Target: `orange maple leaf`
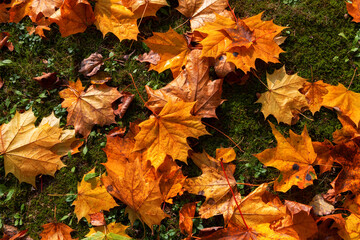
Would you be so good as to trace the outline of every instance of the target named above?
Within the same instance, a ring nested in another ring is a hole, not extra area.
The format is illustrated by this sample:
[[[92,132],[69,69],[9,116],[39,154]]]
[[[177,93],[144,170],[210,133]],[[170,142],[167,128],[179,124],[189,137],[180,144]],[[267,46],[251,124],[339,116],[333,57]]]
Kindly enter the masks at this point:
[[[135,137],[136,143],[133,151],[138,151],[146,149],[145,158],[151,161],[151,163],[156,169],[164,162],[166,155],[170,155],[175,160],[179,160],[187,163],[188,150],[190,150],[190,147],[187,142],[186,138],[189,137],[197,138],[203,135],[209,134],[206,130],[205,125],[202,124],[200,116],[194,116],[190,114],[195,103],[193,102],[187,102],[179,101],[174,103],[170,100],[164,107],[159,114],[155,116],[153,115],[147,120],[139,124],[141,130]]]
[[[312,165],[315,160],[317,155],[314,150],[311,139],[308,134],[306,127],[304,129],[301,135],[297,135],[290,130],[290,137],[286,139],[275,129],[274,125],[270,123],[272,130],[278,144],[276,148],[267,149],[261,153],[253,155],[261,162],[267,166],[275,167],[281,171],[280,176],[274,181],[274,190],[284,192],[288,191],[292,185],[295,185],[302,189],[312,184],[313,180],[317,178],[315,171],[312,166]]]
[[[159,72],[165,71],[167,69],[171,69],[174,77],[178,76],[181,71],[182,66],[186,64],[187,60],[187,56],[190,52],[186,39],[181,35],[171,28],[165,33],[157,33],[155,32],[153,36],[145,40],[144,41],[149,48],[160,55],[160,61],[155,65],[151,64],[150,70],[155,70]]]
[[[314,116],[315,112],[319,111],[322,105],[323,100],[323,96],[325,96],[328,92],[329,91],[325,88],[331,85],[325,83],[321,80],[320,80],[316,82],[305,82],[304,86],[299,91],[303,94],[304,94],[308,103],[310,111],[311,111]]]
[[[348,116],[355,124],[358,128],[360,119],[360,94],[349,90],[343,85],[339,82],[338,86],[333,86],[331,85],[327,87],[328,93],[323,97],[323,101],[322,105],[329,108],[334,108],[339,111],[343,115]]]
[[[91,6],[89,2],[85,0],[64,0],[64,1],[59,10],[54,13],[49,19],[51,22],[55,22],[59,27],[59,30],[63,38],[64,37],[77,33],[84,32],[86,28],[94,23],[95,19],[93,11]]]
[[[111,104],[117,99],[121,97],[121,95],[116,88],[109,87],[106,85],[92,85],[85,91],[79,78],[78,81],[69,83],[69,88],[63,90],[59,93],[60,97],[64,99],[62,103],[62,107],[67,109],[68,113],[67,120],[67,125],[74,125],[75,131],[86,137],[90,134],[92,127],[96,124],[103,126],[108,124],[115,123],[115,116]]]
[[[262,21],[261,19],[262,13],[255,16],[241,20],[236,21],[236,22],[231,19],[217,15],[216,22],[208,23],[196,30],[197,31],[207,35],[205,39],[200,42],[203,47],[202,52],[202,56],[208,57],[217,58],[226,53],[227,61],[233,63],[240,69],[246,73],[252,68],[255,68],[255,63],[256,59],[261,59],[266,62],[278,62],[279,54],[283,52],[283,51],[273,39],[278,36],[285,27],[277,26],[271,21]]]
[[[191,114],[206,118],[217,117],[215,111],[218,106],[225,101],[221,99],[222,89],[222,79],[219,79],[212,81],[209,76],[209,62],[208,58],[200,58],[201,50],[192,50],[188,56],[185,68],[174,80],[164,87],[158,90],[154,90],[147,86],[145,86],[149,99],[146,103],[146,106],[157,113],[159,113],[166,103],[170,100],[174,102],[181,100],[188,102],[196,102]]]
[[[68,240],[73,240],[73,239],[70,234],[70,233],[75,231],[65,224],[61,223],[49,223],[42,226],[44,229],[40,234],[41,239],[44,240],[53,240],[57,239]]]

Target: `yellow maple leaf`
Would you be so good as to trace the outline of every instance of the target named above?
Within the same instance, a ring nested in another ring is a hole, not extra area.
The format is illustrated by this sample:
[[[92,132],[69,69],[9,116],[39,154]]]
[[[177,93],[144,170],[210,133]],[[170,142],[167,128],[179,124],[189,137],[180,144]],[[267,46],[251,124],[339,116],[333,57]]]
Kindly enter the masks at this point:
[[[226,53],[227,61],[233,63],[240,69],[246,73],[252,68],[255,68],[255,63],[256,59],[261,59],[266,62],[278,62],[279,54],[283,52],[274,39],[278,36],[285,27],[277,26],[271,21],[261,21],[262,12],[258,15],[244,19],[240,19],[236,22],[229,18],[217,15],[215,22],[206,23],[205,25],[196,30],[196,31],[207,34],[206,38],[200,42],[203,47],[202,56],[217,58]]]
[[[125,39],[132,39],[136,40],[139,32],[137,25],[137,21],[136,17],[133,12],[123,5],[121,1],[115,0],[100,0],[96,2],[94,12],[96,21],[95,22],[96,27],[102,32],[104,37],[109,32],[111,32],[117,36],[121,41]]]
[[[345,230],[339,231],[338,234],[345,240],[359,240],[360,238],[360,231],[359,233],[360,225],[360,215],[355,214],[351,214],[350,216],[345,219]]]
[[[318,81],[314,82],[305,82],[305,83],[302,89],[300,89],[300,92],[305,95],[307,101],[309,105],[309,110],[311,111],[314,116],[315,112],[319,111],[322,105],[323,99],[323,98],[328,92],[329,91],[325,88],[331,85],[325,83],[321,80]]]
[[[187,102],[179,101],[174,103],[171,101],[168,101],[160,113],[156,116],[152,115],[149,119],[139,124],[141,130],[135,137],[135,146],[133,151],[138,151],[146,149],[145,158],[151,161],[152,164],[156,169],[164,162],[166,155],[170,155],[174,160],[176,159],[187,163],[188,150],[190,150],[190,147],[187,142],[186,137],[192,137],[197,138],[202,135],[209,134],[201,121],[201,117],[191,115],[190,113],[195,103],[196,102]]]
[[[4,162],[6,175],[12,172],[20,182],[26,182],[35,186],[35,177],[40,174],[55,176],[54,175],[56,171],[65,166],[59,158],[71,151],[74,153],[78,152],[77,148],[81,145],[75,138],[75,134],[74,130],[64,130],[59,127],[59,121],[53,114],[48,117],[43,119],[39,126],[35,127],[36,118],[31,109],[21,114],[17,112],[12,120],[8,123],[1,126],[0,146],[0,155],[4,155]]]
[[[343,115],[348,117],[355,123],[356,127],[359,127],[360,115],[360,94],[349,90],[343,85],[340,82],[338,86],[329,86],[325,88],[329,92],[323,97],[323,101],[322,105],[329,108],[335,108]]]
[[[117,223],[113,222],[105,226],[90,228],[90,232],[85,236],[88,237],[83,240],[87,240],[85,239],[93,240],[91,239],[102,240],[121,239],[121,240],[132,239],[125,232],[125,231],[128,227],[129,226],[125,226],[120,223]],[[99,234],[99,232],[101,233],[103,234]]]
[[[156,16],[156,12],[162,7],[164,6],[168,6],[168,5],[166,0],[123,0],[124,5],[130,9],[131,9],[134,14],[135,18],[140,18],[150,16]]]
[[[274,181],[274,190],[284,192],[288,191],[292,185],[295,185],[302,189],[312,184],[313,180],[317,178],[315,171],[312,166],[312,164],[315,160],[317,155],[314,150],[311,139],[308,134],[306,127],[304,129],[301,135],[297,135],[290,130],[290,137],[286,139],[275,129],[274,125],[270,123],[272,130],[278,144],[276,148],[268,149],[258,154],[253,155],[261,162],[267,166],[275,167],[281,171],[280,176]]]
[[[300,77],[296,74],[292,75],[287,75],[285,71],[285,66],[271,74],[267,74],[267,83],[268,91],[262,94],[256,103],[262,103],[262,107],[261,110],[266,118],[271,114],[276,118],[278,122],[283,122],[290,125],[293,119],[303,108],[308,106],[305,96],[300,93],[299,90],[302,87],[306,80]]]
[[[108,124],[115,123],[115,116],[111,104],[117,99],[121,97],[121,95],[116,88],[109,87],[106,85],[92,85],[85,91],[79,78],[78,81],[69,83],[69,88],[63,90],[59,93],[60,97],[64,99],[62,103],[62,107],[67,109],[68,113],[67,120],[67,125],[74,125],[75,131],[86,137],[90,134],[92,127],[96,124],[103,126]]]
[[[174,77],[178,76],[181,71],[182,66],[186,65],[187,59],[187,55],[191,52],[184,37],[176,32],[176,31],[170,28],[168,32],[164,33],[157,33],[155,32],[153,36],[145,40],[144,41],[149,48],[160,55],[160,61],[155,65],[151,64],[150,70],[155,70],[159,72],[165,71],[167,69],[171,69]]]
[[[100,177],[96,177],[92,178],[85,182],[85,178],[87,174],[95,173],[95,168],[83,176],[82,182],[78,184],[78,192],[76,200],[71,204],[76,206],[74,212],[79,220],[84,217],[90,222],[90,214],[98,213],[103,210],[108,211],[113,207],[118,206],[115,201],[112,197],[107,191],[105,187],[101,182]]]

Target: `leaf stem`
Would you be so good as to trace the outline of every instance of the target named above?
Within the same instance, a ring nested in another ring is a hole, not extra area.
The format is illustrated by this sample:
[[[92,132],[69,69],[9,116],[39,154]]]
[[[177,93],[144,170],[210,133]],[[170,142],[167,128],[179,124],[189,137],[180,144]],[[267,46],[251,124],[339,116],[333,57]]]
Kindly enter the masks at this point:
[[[214,129],[223,135],[231,141],[235,146],[236,147],[242,152],[244,152],[233,139],[220,130],[213,126],[203,121],[202,122],[202,123]]]
[[[347,89],[348,91],[349,89],[352,84],[353,80],[355,76],[356,70],[357,72],[357,66],[354,71],[354,73],[350,83]]]
[[[247,230],[251,230],[250,229],[246,222],[244,218],[241,210],[234,193],[231,186],[227,175],[223,165],[223,158],[220,158],[220,163],[226,179],[229,187],[230,189],[236,204],[241,216],[245,226],[246,226]]]
[[[229,3],[229,0],[227,0],[227,3],[230,10],[236,22],[237,23],[238,23],[238,19],[235,14]]]

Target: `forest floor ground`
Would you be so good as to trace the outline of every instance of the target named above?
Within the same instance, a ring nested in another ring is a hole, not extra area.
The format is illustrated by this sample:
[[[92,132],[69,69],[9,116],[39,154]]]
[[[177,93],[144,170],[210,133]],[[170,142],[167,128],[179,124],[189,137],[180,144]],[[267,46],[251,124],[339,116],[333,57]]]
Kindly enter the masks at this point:
[[[110,34],[103,38],[101,33],[93,25],[83,33],[63,38],[54,26],[45,39],[27,33],[26,28],[30,23],[26,18],[19,24],[0,24],[0,32],[8,31],[15,48],[13,52],[2,49],[0,53],[0,61],[7,59],[11,60],[10,64],[0,65],[0,75],[5,83],[0,92],[0,124],[8,122],[14,115],[17,110],[26,110],[31,107],[40,120],[54,111],[56,116],[61,118],[62,126],[65,126],[67,111],[61,108],[61,99],[58,93],[63,87],[48,91],[41,89],[33,77],[39,76],[44,72],[57,72],[60,78],[73,81],[80,77],[84,85],[90,85],[90,81],[79,73],[80,62],[94,52],[99,52],[106,57],[112,52],[119,56],[136,51],[123,66],[116,61],[107,61],[103,69],[113,77],[108,85],[117,86],[119,90],[126,89],[137,96],[122,119],[116,119],[119,126],[125,126],[137,119],[145,120],[151,114],[144,106],[129,77],[128,72],[132,73],[141,94],[146,99],[145,85],[155,88],[161,88],[173,79],[170,70],[160,73],[147,70],[146,64],[138,62],[135,57],[149,50],[141,41],[134,42],[127,40],[120,43],[114,35]],[[263,12],[263,20],[273,20],[278,25],[289,27],[282,32],[288,38],[281,46],[285,52],[280,55],[281,64],[262,64],[259,60],[258,69],[261,78],[265,81],[267,72],[271,72],[285,64],[288,73],[296,73],[300,76],[313,81],[320,80],[335,85],[341,83],[348,86],[360,61],[359,50],[360,25],[353,23],[347,13],[344,1],[334,0],[234,0],[229,2],[241,18],[249,17]],[[116,125],[102,127],[95,127],[79,153],[69,157],[63,157],[63,161],[67,166],[56,173],[54,178],[49,176],[37,177],[37,189],[26,183],[19,184],[18,180],[11,174],[6,177],[2,158],[0,156],[0,225],[5,224],[14,225],[21,229],[28,229],[31,236],[37,240],[42,225],[54,219],[54,211],[56,207],[56,218],[76,229],[74,237],[82,237],[87,233],[88,225],[84,220],[78,221],[71,206],[78,183],[84,174],[94,167],[104,169],[101,163],[106,162],[106,156],[102,149],[106,143],[106,134]],[[265,167],[252,155],[277,145],[271,129],[260,110],[262,104],[255,104],[257,93],[266,92],[265,88],[256,77],[252,77],[243,85],[231,85],[224,81],[222,98],[227,99],[217,110],[218,119],[211,119],[206,121],[225,133],[238,143],[243,152],[237,150],[237,165],[235,177],[239,182],[258,184],[273,181],[279,172],[275,169]],[[323,108],[313,116],[307,110],[296,124],[291,127],[283,124],[277,124],[277,129],[287,137],[290,128],[299,135],[306,124],[312,141],[332,140],[332,132],[342,127],[334,111]],[[159,18],[144,19],[140,27],[140,38],[150,37],[152,32],[165,32],[170,27],[175,28],[186,20],[175,8],[178,1],[171,1],[171,7],[164,7],[158,13]],[[296,186],[286,193],[286,198],[307,204],[316,194],[324,192],[331,187],[329,183],[335,178],[337,170],[333,170],[316,179],[313,185],[301,191]],[[146,230],[146,239],[181,239],[178,227],[178,213],[163,221],[152,236],[150,228]],[[232,143],[220,132],[207,128],[212,135],[201,137],[199,147],[204,149],[214,157],[216,147],[233,147]],[[125,224],[130,223],[124,214],[125,204],[122,208],[107,213],[107,220],[115,219]],[[166,207],[172,212],[176,213],[185,203],[198,198],[190,195],[186,200],[175,200],[174,205]],[[213,223],[217,218],[210,220],[195,219],[194,226],[198,230]],[[132,237],[142,236],[142,225],[137,223],[129,230]],[[356,75],[349,89],[360,93],[360,78]],[[245,196],[254,188],[239,184],[239,191]],[[185,173],[195,174],[191,167],[183,166]],[[180,33],[188,32],[189,27],[175,29]],[[267,119],[276,124],[272,116]]]

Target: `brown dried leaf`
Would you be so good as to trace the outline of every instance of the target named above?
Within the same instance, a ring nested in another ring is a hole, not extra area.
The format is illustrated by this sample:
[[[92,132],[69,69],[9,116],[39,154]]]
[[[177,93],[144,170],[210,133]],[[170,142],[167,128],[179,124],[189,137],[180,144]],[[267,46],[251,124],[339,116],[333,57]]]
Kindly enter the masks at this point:
[[[92,53],[88,58],[84,59],[81,63],[81,67],[79,71],[81,73],[86,76],[92,76],[96,74],[100,69],[100,67],[104,64],[102,55],[98,53]]]

